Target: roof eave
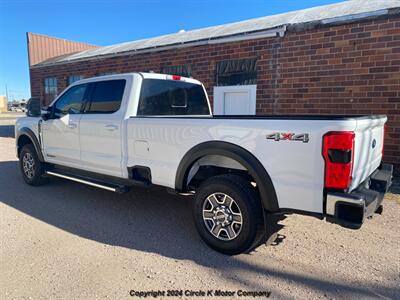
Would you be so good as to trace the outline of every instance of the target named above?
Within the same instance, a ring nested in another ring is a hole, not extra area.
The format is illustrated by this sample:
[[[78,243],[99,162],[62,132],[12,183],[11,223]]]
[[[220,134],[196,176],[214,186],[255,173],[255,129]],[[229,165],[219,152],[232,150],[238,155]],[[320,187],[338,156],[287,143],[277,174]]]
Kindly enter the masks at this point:
[[[362,20],[373,19],[388,15],[400,14],[400,8],[390,8],[370,12],[355,14],[332,18],[323,19],[316,21],[292,24],[287,24],[272,28],[267,28],[264,30],[245,32],[233,35],[207,39],[195,40],[187,42],[173,44],[139,49],[135,49],[121,52],[117,52],[76,59],[66,60],[47,63],[41,63],[30,67],[31,69],[74,63],[82,61],[88,61],[105,59],[111,57],[115,57],[140,54],[152,52],[164,51],[174,49],[212,44],[226,43],[254,39],[273,37],[283,37],[287,31],[295,31],[308,30],[320,26],[326,26],[346,24],[360,21]]]

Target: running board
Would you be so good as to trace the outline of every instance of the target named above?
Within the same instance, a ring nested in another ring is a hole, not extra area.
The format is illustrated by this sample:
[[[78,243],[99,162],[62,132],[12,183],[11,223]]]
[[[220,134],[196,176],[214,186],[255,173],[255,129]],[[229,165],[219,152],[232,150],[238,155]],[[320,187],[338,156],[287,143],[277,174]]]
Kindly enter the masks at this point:
[[[66,179],[80,183],[95,187],[114,192],[119,193],[123,193],[129,190],[128,186],[106,183],[90,178],[68,174],[59,173],[51,171],[46,171],[46,174],[49,175]]]

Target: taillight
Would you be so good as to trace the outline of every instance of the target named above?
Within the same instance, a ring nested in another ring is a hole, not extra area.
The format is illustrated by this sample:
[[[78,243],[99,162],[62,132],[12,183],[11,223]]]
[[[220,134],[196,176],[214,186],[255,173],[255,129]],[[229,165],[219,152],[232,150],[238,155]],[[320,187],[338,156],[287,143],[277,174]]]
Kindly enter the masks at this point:
[[[355,136],[354,132],[342,131],[344,132],[330,132],[324,135],[323,140],[323,156],[325,160],[325,188],[346,189],[350,186],[352,178],[352,174],[354,151],[354,142]]]

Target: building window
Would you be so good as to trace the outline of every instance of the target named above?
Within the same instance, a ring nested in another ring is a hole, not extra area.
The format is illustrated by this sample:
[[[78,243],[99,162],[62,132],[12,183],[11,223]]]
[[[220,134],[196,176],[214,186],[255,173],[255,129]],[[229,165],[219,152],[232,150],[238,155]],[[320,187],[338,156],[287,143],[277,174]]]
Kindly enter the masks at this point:
[[[216,85],[219,86],[250,85],[256,84],[257,77],[256,62],[256,58],[249,59],[227,60],[218,62],[216,66]]]
[[[55,77],[48,77],[50,78],[45,78],[44,83],[44,88],[45,104],[49,104],[57,95],[57,78]]]
[[[97,76],[103,76],[116,74],[116,72],[110,72],[112,71],[108,72],[100,72],[95,75]]]
[[[68,86],[75,82],[80,80],[84,78],[82,75],[70,75],[69,77],[68,75],[67,84]]]
[[[162,67],[161,72],[162,73],[164,74],[177,75],[185,77],[191,77],[192,73],[192,70],[191,65],[183,65],[179,66],[170,66]]]

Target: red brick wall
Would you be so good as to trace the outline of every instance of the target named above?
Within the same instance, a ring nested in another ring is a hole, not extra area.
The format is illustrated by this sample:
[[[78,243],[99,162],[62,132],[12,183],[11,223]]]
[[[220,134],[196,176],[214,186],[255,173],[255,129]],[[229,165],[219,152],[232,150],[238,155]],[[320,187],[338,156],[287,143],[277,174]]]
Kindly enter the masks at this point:
[[[59,92],[65,88],[68,75],[79,74],[90,77],[102,72],[160,71],[162,67],[186,64],[192,64],[193,76],[204,83],[211,99],[215,78],[215,63],[221,60],[257,57],[257,114],[281,113],[292,114],[385,114],[389,117],[385,148],[385,160],[400,165],[400,16],[396,15],[372,20],[368,20],[351,24],[316,28],[310,30],[297,32],[289,30],[284,37],[270,38],[223,44],[199,46],[151,53],[137,54],[30,69],[32,96],[43,96],[43,81],[45,77],[54,76],[58,78]]]

